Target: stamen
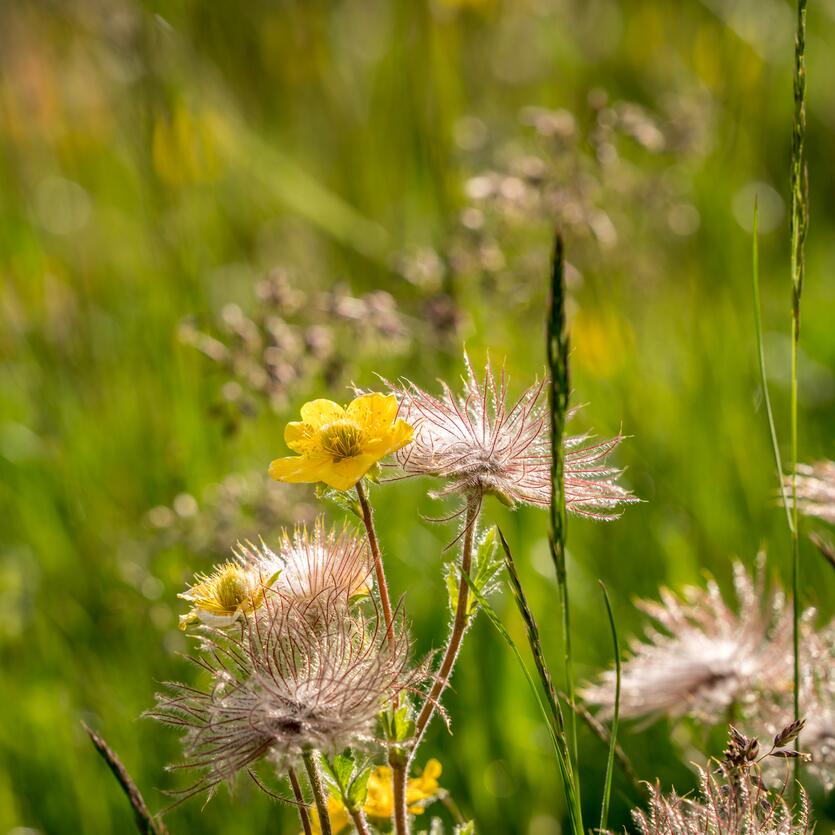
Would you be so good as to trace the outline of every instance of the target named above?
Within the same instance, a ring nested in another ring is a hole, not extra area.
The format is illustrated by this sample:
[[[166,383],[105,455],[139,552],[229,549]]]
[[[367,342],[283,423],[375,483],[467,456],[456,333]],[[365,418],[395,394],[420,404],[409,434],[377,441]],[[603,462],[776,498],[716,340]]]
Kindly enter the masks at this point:
[[[341,419],[328,424],[320,430],[321,447],[337,461],[356,456],[362,451],[363,430],[353,421],[346,419]]]

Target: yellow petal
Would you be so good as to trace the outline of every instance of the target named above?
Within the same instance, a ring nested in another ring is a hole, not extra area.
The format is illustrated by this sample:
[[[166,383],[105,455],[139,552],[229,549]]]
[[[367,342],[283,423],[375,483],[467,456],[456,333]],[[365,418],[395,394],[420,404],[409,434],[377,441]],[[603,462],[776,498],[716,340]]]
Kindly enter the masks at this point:
[[[317,399],[304,404],[300,411],[303,422],[309,424],[313,430],[318,430],[323,426],[336,420],[345,417],[345,410],[338,404],[330,400],[324,399]]]
[[[304,453],[310,451],[317,436],[317,432],[310,424],[302,422],[291,422],[286,425],[284,432],[284,438],[285,442],[290,449],[298,453]]]
[[[402,420],[398,420],[395,424],[382,434],[373,438],[365,444],[364,451],[374,455],[379,459],[403,447],[412,442],[414,431],[411,425]]]
[[[436,780],[442,773],[442,764],[436,759],[433,758],[428,760],[424,768],[422,776],[426,779],[432,779]]]
[[[338,490],[347,490],[352,488],[368,471],[376,463],[377,457],[369,454],[362,454],[322,466],[320,470],[321,474],[319,480]]]
[[[324,472],[331,464],[330,458],[326,458],[306,456],[293,456],[273,460],[269,467],[269,474],[274,480],[292,483],[314,483],[325,480]]]
[[[351,402],[346,409],[346,416],[356,422],[372,436],[382,434],[391,427],[397,413],[398,406],[395,394],[385,395],[378,393],[370,393],[362,395]]]

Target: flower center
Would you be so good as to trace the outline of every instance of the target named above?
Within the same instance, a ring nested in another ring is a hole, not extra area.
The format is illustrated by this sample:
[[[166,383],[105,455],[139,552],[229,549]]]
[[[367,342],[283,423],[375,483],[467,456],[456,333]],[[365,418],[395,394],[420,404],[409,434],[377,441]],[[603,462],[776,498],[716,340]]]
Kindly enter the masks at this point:
[[[217,601],[225,610],[234,610],[248,597],[249,591],[244,572],[237,566],[231,566],[217,578],[214,591]]]
[[[361,453],[361,445],[363,438],[363,431],[355,422],[345,419],[341,419],[328,424],[320,430],[320,442],[323,449],[337,461],[356,456]]]

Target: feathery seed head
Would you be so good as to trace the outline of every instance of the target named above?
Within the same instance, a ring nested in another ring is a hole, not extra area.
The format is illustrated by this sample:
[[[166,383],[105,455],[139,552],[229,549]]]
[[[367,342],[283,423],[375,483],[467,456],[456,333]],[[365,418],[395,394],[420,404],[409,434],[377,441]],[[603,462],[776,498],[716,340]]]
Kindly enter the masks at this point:
[[[273,588],[279,594],[290,599],[311,601],[321,596],[334,596],[347,600],[368,594],[371,584],[371,565],[367,540],[358,536],[349,528],[328,528],[320,516],[310,530],[306,526],[297,527],[292,533],[284,531],[276,553],[263,543],[259,547],[250,543],[239,545],[238,555],[246,564],[262,566],[262,571],[278,571]]]
[[[551,461],[549,428],[543,398],[544,382],[534,383],[515,402],[508,404],[507,382],[503,371],[498,380],[488,360],[482,380],[478,380],[466,352],[464,358],[466,371],[463,394],[459,397],[443,382],[441,395],[436,397],[407,381],[391,387],[401,400],[401,413],[414,427],[414,442],[396,453],[397,462],[406,474],[435,476],[446,480],[447,484],[438,495],[460,492],[482,497],[491,493],[509,505],[528,504],[547,507],[551,498]],[[585,447],[586,436],[565,438],[565,489],[567,509],[579,514],[604,519],[613,519],[621,505],[638,500],[615,482],[620,471],[606,465],[606,459],[621,440],[621,436]]]
[[[304,751],[314,749],[330,753],[374,742],[375,719],[394,694],[413,687],[426,675],[426,665],[410,666],[410,639],[404,630],[398,629],[392,642],[378,618],[350,611],[332,595],[322,595],[318,601],[287,600],[270,590],[258,610],[246,616],[240,638],[213,629],[202,637],[202,654],[195,662],[212,677],[211,685],[203,691],[179,682],[167,685],[167,692],[158,694],[156,708],[148,715],[183,730],[186,759],[175,767],[202,771],[199,781],[183,793],[185,797],[213,788],[268,756],[280,769],[297,762]],[[310,608],[315,607],[315,618],[310,617]]]
[[[766,594],[762,562],[755,577],[750,576],[740,563],[734,565],[734,583],[740,609],[737,613],[726,604],[716,583],[710,580],[706,588],[687,588],[682,597],[662,588],[662,602],[640,601],[636,604],[653,619],[656,625],[647,628],[645,640],[632,642],[633,656],[622,665],[621,716],[626,718],[658,714],[673,716],[692,715],[712,723],[734,702],[751,697],[759,688],[791,676],[792,640],[791,615],[781,593]],[[604,714],[612,714],[615,672],[607,671],[596,684],[585,687],[582,693],[588,703],[602,707]]]
[[[799,511],[808,516],[817,517],[827,522],[835,524],[835,462],[824,460],[811,465],[799,464],[797,468],[797,485],[798,507]],[[786,476],[785,481],[787,489],[791,490],[791,476]]]

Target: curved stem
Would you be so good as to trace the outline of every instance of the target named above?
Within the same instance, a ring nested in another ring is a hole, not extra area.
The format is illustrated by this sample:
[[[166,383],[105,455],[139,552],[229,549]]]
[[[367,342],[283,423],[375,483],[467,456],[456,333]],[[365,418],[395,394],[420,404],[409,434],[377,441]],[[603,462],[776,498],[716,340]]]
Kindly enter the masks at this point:
[[[359,835],[371,835],[364,812],[360,809],[350,812],[350,816]]]
[[[322,835],[332,835],[332,831],[331,824],[327,807],[327,801],[318,766],[311,751],[305,751],[303,755],[303,760],[311,786],[319,818],[320,827]]]
[[[480,503],[479,497],[470,497],[467,503],[463,546],[461,560],[461,576],[454,622],[441,664],[434,682],[416,722],[413,753],[419,744],[428,724],[433,717],[447,684],[458,654],[468,623],[467,607],[469,596],[469,585],[466,580],[471,570],[474,535]]]
[[[392,610],[388,587],[379,546],[373,521],[372,512],[362,481],[356,483],[356,490],[362,513],[363,520],[374,562],[374,569],[386,626],[387,636],[392,647],[395,641]]]
[[[312,829],[307,807],[295,769],[291,767],[288,770],[289,777],[295,800],[298,805],[298,811],[304,835],[312,835]]]

